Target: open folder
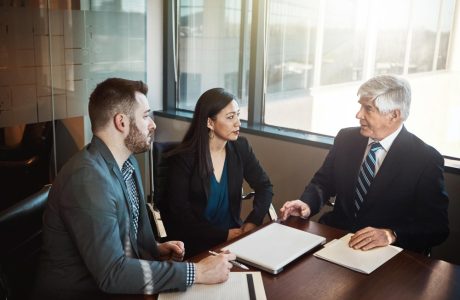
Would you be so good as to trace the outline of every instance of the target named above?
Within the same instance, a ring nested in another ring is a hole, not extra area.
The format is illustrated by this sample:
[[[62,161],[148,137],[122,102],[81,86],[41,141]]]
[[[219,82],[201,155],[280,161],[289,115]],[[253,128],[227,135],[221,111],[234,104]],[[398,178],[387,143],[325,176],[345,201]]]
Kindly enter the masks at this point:
[[[281,272],[286,265],[307,252],[320,245],[325,243],[325,238],[314,234],[277,223],[273,223],[223,248],[223,250],[229,250],[237,256],[237,260],[253,266],[273,274]]]
[[[333,240],[325,245],[324,248],[314,253],[314,256],[337,264],[362,273],[369,274],[400,252],[402,248],[390,245],[389,246],[374,248],[370,250],[362,251],[364,250],[356,250],[348,246],[349,240],[353,234],[350,233],[337,240]]]
[[[266,300],[266,296],[261,275],[260,272],[230,272],[228,280],[223,283],[210,285],[208,284],[195,284],[190,287],[184,292],[178,292],[160,293],[158,299],[159,300],[213,300],[217,299],[224,300],[228,299],[229,300],[235,299],[242,300]]]

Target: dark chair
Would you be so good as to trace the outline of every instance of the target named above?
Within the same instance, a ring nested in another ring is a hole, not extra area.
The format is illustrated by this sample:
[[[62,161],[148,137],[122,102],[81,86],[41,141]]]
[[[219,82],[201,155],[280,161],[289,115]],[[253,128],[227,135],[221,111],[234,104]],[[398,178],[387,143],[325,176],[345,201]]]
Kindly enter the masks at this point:
[[[2,192],[2,198],[0,202],[0,211],[36,192],[46,184],[51,183],[50,170],[50,160],[53,142],[53,123],[49,121],[47,122],[28,124],[26,125],[21,142],[17,147],[11,148],[0,146],[0,189]],[[19,182],[21,188],[15,188]]]
[[[1,239],[0,256],[0,295],[0,299],[26,299],[33,286],[33,282],[36,271],[41,244],[42,218],[51,185],[46,185],[39,191],[8,208],[0,212],[0,235]]]
[[[278,216],[276,210],[273,205],[273,203],[271,203],[269,209],[268,214],[267,214],[270,220],[272,221],[276,221],[278,218]],[[247,200],[251,199],[255,196],[255,192],[252,191],[246,194],[244,193],[244,189],[242,192],[242,200]]]
[[[164,156],[165,153],[171,150],[179,144],[179,142],[154,142],[151,155],[152,155],[153,167],[152,165],[153,173],[153,195],[151,195],[151,200],[148,206],[149,216],[156,239],[162,241],[166,239],[167,235],[160,213],[161,206],[164,202],[167,196],[166,194],[167,168],[168,170],[167,162]]]
[[[153,154],[153,171],[154,185],[153,202],[155,207],[161,208],[162,204],[163,204],[167,197],[166,192],[166,183],[168,175],[168,168],[167,161],[163,155],[179,145],[179,142],[154,142],[152,156]]]

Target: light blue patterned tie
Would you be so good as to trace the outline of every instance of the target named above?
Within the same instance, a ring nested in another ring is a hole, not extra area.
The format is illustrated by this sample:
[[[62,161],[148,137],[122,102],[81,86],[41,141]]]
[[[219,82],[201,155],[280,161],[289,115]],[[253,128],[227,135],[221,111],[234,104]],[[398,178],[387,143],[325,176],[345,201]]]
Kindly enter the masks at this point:
[[[358,212],[362,206],[365,199],[366,195],[375,176],[376,156],[376,151],[382,148],[381,144],[377,142],[371,144],[371,147],[366,157],[361,166],[359,174],[355,191],[354,203],[355,205],[355,218]]]

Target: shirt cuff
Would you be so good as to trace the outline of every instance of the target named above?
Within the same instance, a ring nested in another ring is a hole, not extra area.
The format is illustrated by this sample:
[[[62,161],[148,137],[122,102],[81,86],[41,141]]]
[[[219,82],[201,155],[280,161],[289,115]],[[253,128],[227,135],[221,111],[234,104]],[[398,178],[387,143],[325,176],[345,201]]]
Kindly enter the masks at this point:
[[[195,283],[195,278],[196,268],[194,263],[187,262],[186,282],[186,285],[187,287],[193,285],[194,281]]]

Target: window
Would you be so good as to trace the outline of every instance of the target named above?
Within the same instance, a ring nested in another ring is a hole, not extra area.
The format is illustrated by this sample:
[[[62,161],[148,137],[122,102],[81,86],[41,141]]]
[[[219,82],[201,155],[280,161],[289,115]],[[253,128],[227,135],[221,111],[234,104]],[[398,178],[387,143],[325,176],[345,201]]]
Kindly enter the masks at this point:
[[[358,109],[356,93],[361,83],[371,77],[380,74],[396,74],[408,79],[412,86],[413,98],[410,117],[406,123],[407,128],[447,156],[460,157],[460,128],[455,118],[460,112],[459,92],[456,87],[459,75],[449,63],[456,54],[450,45],[452,33],[457,29],[452,28],[456,1],[452,0],[370,0],[277,0],[263,1],[237,0],[217,1],[179,0],[171,4],[179,13],[175,23],[179,31],[177,49],[179,82],[176,87],[179,91],[170,99],[178,109],[192,110],[200,94],[210,88],[220,86],[228,89],[238,97],[243,109],[243,118],[248,120],[248,126],[264,125],[334,136],[340,128],[358,125],[355,115]],[[258,72],[263,72],[262,77],[254,76]]]
[[[375,42],[375,63],[373,63],[375,75],[391,73],[400,75],[404,73],[406,50],[408,44],[410,15],[410,0],[391,0],[385,3],[377,3],[370,13],[375,16],[375,21],[369,25],[373,28],[369,31],[371,48]]]
[[[243,115],[247,115],[247,75],[249,55],[248,36],[249,31],[248,8],[241,6],[248,1],[234,0],[217,1],[189,0],[187,1],[179,1],[178,10],[178,50],[179,95],[177,105],[178,109],[193,110],[199,96],[205,91],[211,88],[218,87],[226,88],[239,98]]]

